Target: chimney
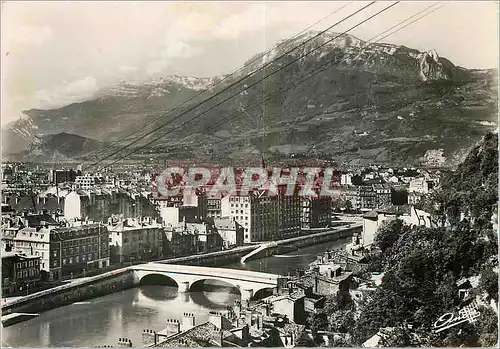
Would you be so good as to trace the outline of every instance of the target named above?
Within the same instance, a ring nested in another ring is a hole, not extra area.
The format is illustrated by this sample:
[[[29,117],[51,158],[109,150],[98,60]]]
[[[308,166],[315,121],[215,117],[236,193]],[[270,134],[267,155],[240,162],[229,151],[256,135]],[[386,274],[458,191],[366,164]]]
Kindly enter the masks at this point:
[[[252,326],[252,312],[248,310],[245,315],[245,319],[246,323],[249,327]]]
[[[142,332],[142,341],[144,346],[150,346],[151,344],[155,344],[156,346],[156,331],[154,331],[150,329],[144,329]]]
[[[209,322],[211,323],[219,329],[222,329],[222,321],[223,321],[222,317],[223,317],[221,313],[220,312],[210,311],[209,314]]]
[[[167,319],[166,322],[166,326],[165,331],[167,335],[167,337],[177,334],[181,332],[180,325],[181,325],[179,320],[173,319]]]
[[[263,328],[263,315],[261,314],[257,314],[257,328],[258,330],[262,330]]]
[[[182,322],[182,326],[181,331],[183,331],[183,332],[192,328],[195,326],[195,317],[193,313],[184,313],[183,316]]]

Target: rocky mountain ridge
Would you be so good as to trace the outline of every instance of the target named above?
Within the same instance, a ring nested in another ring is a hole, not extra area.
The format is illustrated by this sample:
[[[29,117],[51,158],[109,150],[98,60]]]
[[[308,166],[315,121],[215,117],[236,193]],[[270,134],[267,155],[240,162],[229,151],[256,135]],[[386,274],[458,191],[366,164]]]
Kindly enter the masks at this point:
[[[308,32],[292,40],[277,45],[273,51],[251,58],[238,74],[204,79],[174,76],[143,82],[124,82],[109,90],[100,92],[95,98],[58,109],[25,111],[20,119],[9,126],[7,132],[12,145],[27,147],[32,137],[65,132],[109,143],[137,130],[141,124],[151,123],[141,134],[169,122],[164,129],[165,136],[141,152],[143,156],[172,158],[185,157],[218,161],[222,159],[240,159],[257,154],[279,157],[330,158],[356,163],[377,162],[424,164],[454,164],[486,132],[496,128],[496,71],[464,69],[439,56],[435,51],[422,52],[402,46],[382,43],[370,44],[353,36],[330,33],[315,37],[316,32]],[[166,111],[190,98],[194,99],[169,116],[163,116]],[[209,96],[215,97],[193,111],[181,113]],[[222,79],[226,79],[199,97],[195,98],[201,91]],[[236,81],[257,69],[262,69],[240,83]],[[310,39],[307,43],[290,52],[296,45]],[[141,144],[155,137],[156,133],[143,139]],[[302,58],[304,54],[320,46],[318,50]],[[319,74],[315,72],[326,65],[328,69]],[[221,91],[230,84],[235,84],[226,91]],[[178,127],[193,118],[197,120]],[[229,100],[218,107],[217,102]],[[273,74],[262,82],[264,75]]]

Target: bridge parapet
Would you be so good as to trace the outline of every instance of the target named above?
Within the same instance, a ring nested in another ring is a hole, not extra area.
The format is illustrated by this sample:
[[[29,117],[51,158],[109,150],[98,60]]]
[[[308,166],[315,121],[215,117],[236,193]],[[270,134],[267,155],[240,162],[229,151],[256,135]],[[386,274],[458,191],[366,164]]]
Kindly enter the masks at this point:
[[[179,265],[157,263],[150,263],[134,266],[133,268],[136,275],[135,279],[140,283],[141,279],[148,275],[154,274],[164,276],[173,280],[179,286],[179,292],[188,292],[193,284],[200,281],[209,280],[221,281],[229,284],[238,289],[243,299],[249,299],[260,290],[269,288],[273,288],[277,286],[280,275],[259,272],[222,268],[197,267],[193,266]]]

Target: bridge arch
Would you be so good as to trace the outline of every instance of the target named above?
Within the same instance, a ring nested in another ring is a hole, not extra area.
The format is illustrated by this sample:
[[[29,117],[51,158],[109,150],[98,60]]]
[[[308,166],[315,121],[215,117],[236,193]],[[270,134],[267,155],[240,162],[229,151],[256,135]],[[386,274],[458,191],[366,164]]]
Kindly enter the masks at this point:
[[[252,300],[259,300],[267,297],[272,295],[273,293],[273,288],[267,287],[263,288],[262,288],[255,291],[253,295]]]
[[[179,285],[177,281],[171,277],[164,273],[148,273],[141,278],[139,282],[139,285],[155,285],[166,286],[179,287]]]
[[[239,289],[238,285],[234,284],[229,281],[218,279],[220,278],[204,278],[198,279],[190,284],[189,289],[190,292],[205,291],[209,291],[221,289],[226,288],[230,289],[230,293],[235,293],[241,295],[240,289]]]

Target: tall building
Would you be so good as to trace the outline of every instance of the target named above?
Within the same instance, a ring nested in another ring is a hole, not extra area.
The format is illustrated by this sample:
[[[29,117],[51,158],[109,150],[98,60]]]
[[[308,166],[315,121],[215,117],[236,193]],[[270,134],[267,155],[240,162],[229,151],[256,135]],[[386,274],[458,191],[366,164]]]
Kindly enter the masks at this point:
[[[268,195],[267,190],[255,190],[246,195],[228,195],[221,200],[221,209],[223,217],[227,217],[239,223],[245,229],[244,238],[245,243],[260,241],[278,240],[287,237],[299,235],[300,229],[300,199],[297,195],[291,196],[285,196],[281,191],[276,195]]]
[[[391,187],[387,184],[374,184],[373,187],[376,194],[376,207],[379,208],[386,208],[392,205],[392,192]]]
[[[207,194],[207,217],[212,218],[221,218],[222,216],[221,203],[221,197],[220,193],[216,193],[218,194],[216,195]]]
[[[361,211],[369,211],[375,209],[377,206],[377,196],[375,191],[373,187],[373,185],[365,185],[357,187],[358,191],[359,199],[359,207]]]
[[[311,197],[307,198],[305,197],[301,199],[301,228],[304,229],[324,228],[329,226],[331,221],[332,213],[332,199],[329,197],[317,197],[315,198]]]
[[[70,182],[75,182],[77,176],[77,172],[73,170],[51,170],[50,173],[50,182],[56,184]]]
[[[52,279],[59,279],[71,275],[76,275],[94,269],[104,268],[109,266],[109,233],[107,227],[101,223],[81,224],[78,222],[73,222],[74,225],[52,229],[50,233],[50,271]]]

